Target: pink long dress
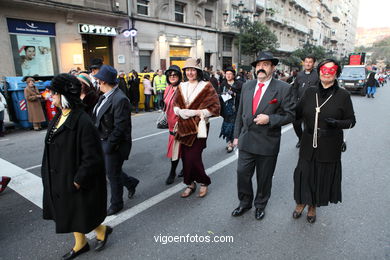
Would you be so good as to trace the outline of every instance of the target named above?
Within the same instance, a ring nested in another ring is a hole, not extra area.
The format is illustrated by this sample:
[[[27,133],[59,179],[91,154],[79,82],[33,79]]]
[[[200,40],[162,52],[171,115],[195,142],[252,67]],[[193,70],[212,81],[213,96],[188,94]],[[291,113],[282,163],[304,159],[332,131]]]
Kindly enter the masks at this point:
[[[175,136],[171,134],[173,132],[174,128],[175,125],[178,120],[178,116],[174,114],[173,108],[173,104],[174,96],[176,89],[176,87],[172,87],[172,85],[168,85],[168,86],[165,90],[164,95],[165,111],[167,115],[168,126],[170,134],[169,135],[167,150],[167,156],[168,158],[172,158],[173,149],[174,143],[174,138]],[[179,153],[180,153],[180,149],[179,148]]]

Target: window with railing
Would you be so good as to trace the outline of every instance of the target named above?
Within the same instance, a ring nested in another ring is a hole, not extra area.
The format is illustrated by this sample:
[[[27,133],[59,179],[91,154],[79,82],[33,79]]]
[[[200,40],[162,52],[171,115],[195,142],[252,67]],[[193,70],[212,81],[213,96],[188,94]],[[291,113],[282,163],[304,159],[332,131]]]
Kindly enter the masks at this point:
[[[184,22],[185,10],[185,5],[184,3],[176,2],[175,3],[175,21],[180,22]]]
[[[147,0],[137,0],[137,14],[145,15],[149,15],[149,1]]]

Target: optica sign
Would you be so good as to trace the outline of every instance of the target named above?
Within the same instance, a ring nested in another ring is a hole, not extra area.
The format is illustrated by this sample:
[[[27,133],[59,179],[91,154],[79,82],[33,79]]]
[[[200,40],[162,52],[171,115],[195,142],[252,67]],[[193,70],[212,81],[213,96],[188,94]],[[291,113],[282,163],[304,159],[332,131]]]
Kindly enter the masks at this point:
[[[100,25],[81,24],[78,24],[78,29],[79,33],[84,34],[104,35],[107,36],[114,36],[118,35],[117,31],[115,27],[104,26]]]

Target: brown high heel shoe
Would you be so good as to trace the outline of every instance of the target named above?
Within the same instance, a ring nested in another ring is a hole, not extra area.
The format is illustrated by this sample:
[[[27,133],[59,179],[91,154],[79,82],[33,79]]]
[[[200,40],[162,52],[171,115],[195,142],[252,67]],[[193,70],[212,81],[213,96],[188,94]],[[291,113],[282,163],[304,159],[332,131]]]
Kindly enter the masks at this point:
[[[208,186],[204,184],[201,184],[200,190],[198,196],[200,198],[202,198],[206,196],[208,192]]]
[[[307,217],[307,221],[310,223],[314,223],[316,220],[316,207],[314,206],[309,206]]]
[[[186,198],[190,196],[191,194],[195,192],[196,188],[196,184],[195,183],[191,183],[193,184],[187,186],[185,190],[182,192],[181,196],[182,198]]]
[[[306,206],[306,204],[297,204],[295,210],[293,212],[292,217],[295,219],[297,219],[301,217],[302,213],[304,210]]]

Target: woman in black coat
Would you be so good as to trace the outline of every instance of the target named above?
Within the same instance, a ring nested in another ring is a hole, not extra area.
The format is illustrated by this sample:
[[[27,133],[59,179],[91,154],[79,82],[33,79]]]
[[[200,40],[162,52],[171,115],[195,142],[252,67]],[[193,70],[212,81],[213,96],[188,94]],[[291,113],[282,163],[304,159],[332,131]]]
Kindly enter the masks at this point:
[[[296,111],[297,119],[302,119],[305,125],[305,129],[302,135],[298,164],[294,172],[294,198],[297,204],[292,218],[299,218],[306,205],[309,205],[307,220],[310,223],[314,223],[316,219],[316,207],[323,206],[327,206],[329,202],[334,203],[341,202],[341,179],[342,175],[341,160],[341,156],[343,141],[343,129],[348,129],[353,127],[356,122],[352,102],[349,93],[337,85],[337,78],[341,72],[341,67],[337,62],[331,59],[327,59],[319,63],[317,70],[319,74],[320,81],[317,85],[307,89],[299,103]]]
[[[86,239],[85,234],[95,230],[97,237],[97,243],[95,249],[99,251],[103,248],[112,229],[108,226],[101,225],[106,216],[107,193],[103,153],[97,131],[88,115],[84,110],[80,99],[81,85],[79,80],[74,76],[67,74],[60,74],[53,78],[50,89],[53,99],[53,104],[62,110],[60,111],[49,124],[46,137],[42,164],[43,198],[43,218],[55,221],[57,233],[65,233],[74,232],[75,244],[72,250],[62,257],[65,259],[71,259],[89,250],[89,245]]]
[[[140,99],[140,93],[139,89],[140,85],[140,79],[137,72],[133,70],[133,74],[130,79],[129,82],[129,91],[130,101],[131,103],[133,108],[135,108],[135,112],[138,113],[139,111],[138,106]]]

